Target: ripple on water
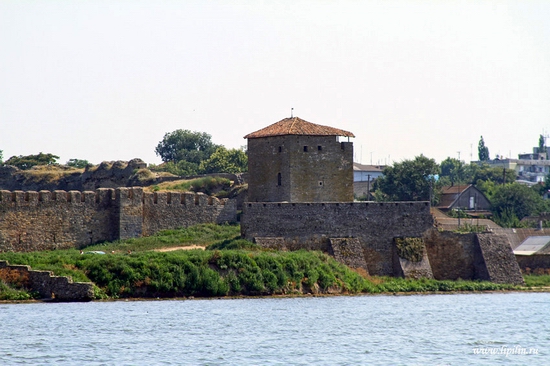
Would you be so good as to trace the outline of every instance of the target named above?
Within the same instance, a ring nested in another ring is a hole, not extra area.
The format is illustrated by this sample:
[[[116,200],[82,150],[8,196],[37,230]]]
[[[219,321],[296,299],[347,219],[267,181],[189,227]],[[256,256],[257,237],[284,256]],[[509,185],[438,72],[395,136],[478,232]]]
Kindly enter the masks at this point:
[[[174,301],[103,302],[79,304],[10,304],[0,306],[0,313],[4,334],[0,347],[0,364],[67,365],[79,364],[96,365],[164,364],[169,365],[194,364],[296,364],[342,365],[357,364],[514,364],[543,364],[548,351],[550,328],[545,319],[550,303],[550,294],[470,294],[435,296],[361,296],[351,297]],[[473,348],[516,346],[539,349],[542,355],[507,357],[496,355],[473,355]]]

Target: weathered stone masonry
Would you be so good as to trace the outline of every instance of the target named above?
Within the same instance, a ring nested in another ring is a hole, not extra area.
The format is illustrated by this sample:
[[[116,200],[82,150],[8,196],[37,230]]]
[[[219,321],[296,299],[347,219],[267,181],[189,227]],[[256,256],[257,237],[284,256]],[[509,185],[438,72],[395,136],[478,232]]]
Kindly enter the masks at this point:
[[[522,279],[510,245],[506,237],[492,233],[466,234],[439,231],[433,227],[433,219],[428,202],[298,203],[256,203],[248,202],[244,204],[241,225],[242,236],[263,246],[281,249],[296,250],[301,249],[320,250],[332,254],[341,261],[353,267],[365,267],[369,274],[374,275],[435,278],[441,280],[472,279],[487,280],[499,283],[523,284]],[[414,262],[398,256],[395,238],[418,238],[421,245],[421,261]]]
[[[331,253],[330,238],[359,238],[370,275],[393,275],[394,237],[422,237],[424,232],[434,226],[428,202],[372,203],[345,202],[339,203],[255,203],[249,202],[244,204],[241,222],[241,233],[246,239],[255,240],[261,244],[271,241],[272,246],[291,250],[304,249],[320,250]],[[272,240],[279,237],[277,241]]]
[[[146,193],[140,188],[119,188],[115,189],[99,189],[94,192],[62,191],[25,192],[21,191],[0,191],[0,251],[19,251],[50,250],[60,248],[82,247],[94,243],[150,235],[164,229],[172,229],[202,223],[220,223],[236,221],[236,206],[234,201],[217,199],[203,194],[166,192]]]
[[[42,298],[54,299],[58,301],[88,301],[92,300],[94,296],[93,285],[92,283],[73,282],[71,277],[61,276],[53,276],[51,271],[43,271],[31,270],[29,266],[25,265],[11,265],[6,261],[0,261],[0,278],[4,277],[17,278],[20,285],[39,293]]]

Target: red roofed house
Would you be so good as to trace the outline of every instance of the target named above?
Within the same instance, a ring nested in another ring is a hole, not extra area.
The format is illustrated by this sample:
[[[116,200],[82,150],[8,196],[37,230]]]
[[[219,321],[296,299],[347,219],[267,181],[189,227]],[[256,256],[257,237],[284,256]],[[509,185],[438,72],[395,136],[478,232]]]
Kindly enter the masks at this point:
[[[353,202],[353,145],[348,138],[355,136],[350,132],[331,127],[314,124],[292,116],[245,136],[248,141],[248,164],[249,182],[248,201],[254,202]],[[339,142],[339,136],[348,137],[347,142]]]

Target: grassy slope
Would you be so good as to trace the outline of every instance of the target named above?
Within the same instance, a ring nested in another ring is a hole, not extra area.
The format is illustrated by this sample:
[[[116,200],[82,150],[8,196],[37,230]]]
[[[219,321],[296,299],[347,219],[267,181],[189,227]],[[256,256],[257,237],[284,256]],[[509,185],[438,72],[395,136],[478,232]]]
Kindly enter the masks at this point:
[[[0,260],[4,259],[14,264],[28,264],[34,269],[52,270],[57,275],[71,275],[75,281],[93,281],[107,297],[158,297],[293,294],[307,292],[313,290],[322,293],[374,293],[501,290],[518,289],[514,286],[475,281],[463,281],[411,280],[387,277],[372,277],[364,276],[339,263],[325,253],[304,251],[290,252],[280,252],[261,249],[254,244],[239,238],[239,226],[204,224],[185,229],[165,231],[154,236],[91,246],[86,251],[105,251],[105,255],[80,254],[77,250],[66,250],[24,253],[0,253]],[[195,250],[155,253],[152,249],[190,245],[194,244],[208,246],[210,251]],[[549,286],[550,276],[526,276],[527,286]],[[0,297],[16,299],[26,296],[0,285]]]

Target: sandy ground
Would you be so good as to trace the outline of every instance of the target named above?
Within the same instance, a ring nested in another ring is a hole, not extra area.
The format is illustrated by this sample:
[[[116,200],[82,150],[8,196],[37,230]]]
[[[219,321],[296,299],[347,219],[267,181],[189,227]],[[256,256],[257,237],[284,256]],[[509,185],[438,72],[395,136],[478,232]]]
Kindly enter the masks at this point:
[[[153,251],[162,252],[166,252],[178,250],[187,250],[198,249],[205,250],[205,246],[193,245],[188,245],[190,246],[171,247],[162,248],[158,249],[154,249]]]

